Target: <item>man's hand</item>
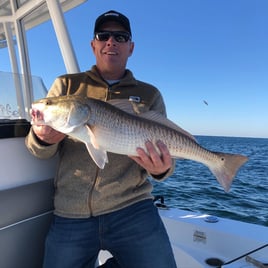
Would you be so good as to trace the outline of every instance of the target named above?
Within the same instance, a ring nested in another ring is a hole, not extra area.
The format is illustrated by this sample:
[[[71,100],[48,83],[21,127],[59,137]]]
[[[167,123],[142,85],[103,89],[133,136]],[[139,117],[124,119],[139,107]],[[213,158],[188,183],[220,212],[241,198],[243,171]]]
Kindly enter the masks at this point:
[[[33,125],[32,127],[35,134],[38,138],[39,139],[44,142],[50,144],[54,144],[59,142],[64,139],[64,138],[66,135],[62,133],[57,131],[50,127],[45,125]]]
[[[149,172],[150,174],[155,175],[159,175],[164,173],[168,171],[172,166],[172,159],[170,155],[169,151],[167,147],[162,141],[158,141],[157,144],[156,144],[160,152],[160,155],[154,145],[150,142],[148,140],[145,145],[148,152],[148,154],[141,148],[137,148],[137,150],[138,156],[130,156],[130,158],[137,162],[137,163]]]

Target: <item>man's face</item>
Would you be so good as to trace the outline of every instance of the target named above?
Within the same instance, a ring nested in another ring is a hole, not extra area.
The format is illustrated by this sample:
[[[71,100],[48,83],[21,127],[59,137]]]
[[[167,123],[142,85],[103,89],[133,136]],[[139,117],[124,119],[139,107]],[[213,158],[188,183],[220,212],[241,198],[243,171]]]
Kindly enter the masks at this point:
[[[129,40],[126,42],[117,42],[113,36],[110,36],[107,41],[100,41],[95,39],[91,41],[91,45],[94,54],[96,58],[96,63],[99,69],[108,71],[114,69],[121,68],[125,69],[128,57],[132,54],[134,47],[134,43]],[[126,30],[119,24],[115,22],[106,22],[101,26],[100,31],[110,31],[112,32],[117,31],[126,32]]]

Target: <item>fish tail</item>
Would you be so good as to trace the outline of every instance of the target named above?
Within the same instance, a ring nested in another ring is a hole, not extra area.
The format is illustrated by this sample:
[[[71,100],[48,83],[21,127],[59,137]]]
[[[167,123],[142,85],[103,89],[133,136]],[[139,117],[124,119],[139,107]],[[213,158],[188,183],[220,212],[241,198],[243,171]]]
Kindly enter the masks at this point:
[[[218,153],[216,153],[220,160],[219,164],[209,168],[214,175],[217,179],[219,183],[223,186],[225,192],[228,192],[231,186],[233,180],[236,174],[239,169],[244,163],[248,161],[248,158],[245,156],[236,154],[220,153],[216,152]]]

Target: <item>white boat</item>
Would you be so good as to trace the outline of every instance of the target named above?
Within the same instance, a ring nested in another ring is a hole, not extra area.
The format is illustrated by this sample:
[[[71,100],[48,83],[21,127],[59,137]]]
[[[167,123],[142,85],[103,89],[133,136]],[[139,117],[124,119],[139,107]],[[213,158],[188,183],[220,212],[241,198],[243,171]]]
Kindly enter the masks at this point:
[[[25,38],[25,31],[51,17],[66,66],[67,72],[79,72],[73,51],[64,22],[63,12],[83,2],[74,0],[36,0],[20,1],[22,6],[16,7],[15,0],[0,1],[0,46],[8,48],[12,69],[10,73],[0,72],[0,161],[1,165],[0,172],[0,268],[37,268],[42,266],[44,246],[44,241],[53,212],[53,178],[57,162],[57,158],[46,160],[37,159],[28,152],[24,144],[24,139],[30,128],[28,113],[29,106],[33,99],[44,95],[45,89],[41,79],[32,77],[29,67],[27,49]],[[178,209],[168,209],[160,201],[156,201],[159,207],[159,211],[168,232],[178,267],[184,268],[219,267],[234,267],[239,268],[262,267],[268,267],[268,227],[208,215],[204,215]],[[110,256],[108,252],[102,251],[96,266],[105,262],[106,258]],[[15,46],[17,46],[20,62],[16,56]],[[34,83],[35,89],[39,88],[39,93],[31,90]],[[22,75],[17,74],[20,68]],[[3,96],[3,91],[9,93]]]

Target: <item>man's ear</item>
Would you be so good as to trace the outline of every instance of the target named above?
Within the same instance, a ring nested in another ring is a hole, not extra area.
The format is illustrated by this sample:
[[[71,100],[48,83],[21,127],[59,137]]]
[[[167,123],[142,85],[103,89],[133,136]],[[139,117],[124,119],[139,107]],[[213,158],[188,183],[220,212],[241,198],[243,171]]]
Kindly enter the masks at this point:
[[[90,45],[95,56],[95,42],[93,39],[90,43]]]
[[[131,42],[130,44],[129,57],[133,54],[134,48],[135,47],[134,42]]]

